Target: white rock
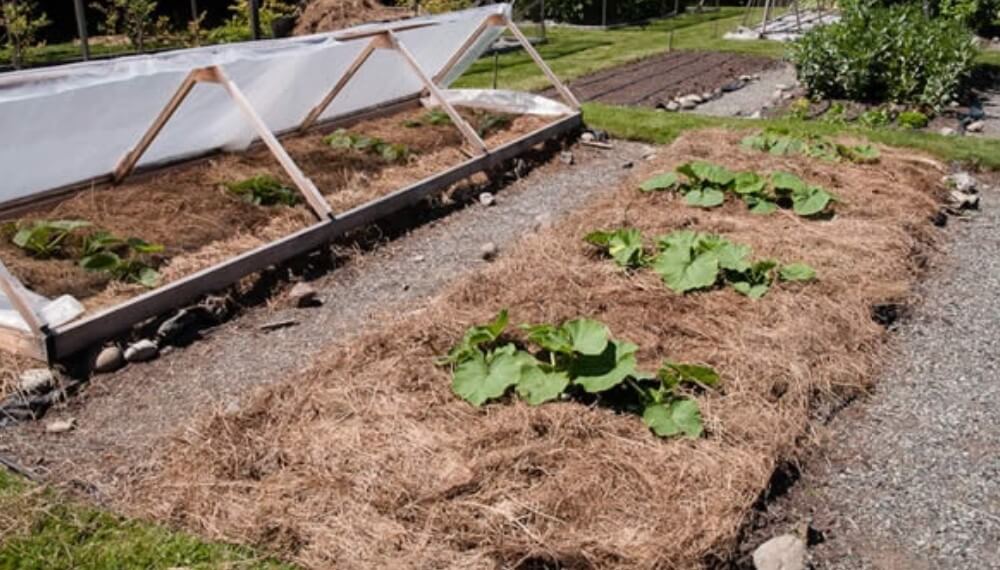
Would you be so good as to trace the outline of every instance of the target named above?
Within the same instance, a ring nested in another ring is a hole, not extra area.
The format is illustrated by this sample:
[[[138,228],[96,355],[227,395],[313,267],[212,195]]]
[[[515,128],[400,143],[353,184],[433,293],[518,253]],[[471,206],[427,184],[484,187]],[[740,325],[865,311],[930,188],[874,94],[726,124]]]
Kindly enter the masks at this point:
[[[581,141],[586,142],[592,142],[596,139],[595,138],[594,134],[588,131],[581,134],[580,139]]]
[[[681,109],[689,110],[695,108],[700,102],[700,97],[686,96],[679,99],[678,102]]]
[[[756,570],[806,570],[806,543],[796,535],[786,534],[771,539],[759,546],[753,553],[753,560]]]
[[[481,246],[480,251],[480,255],[482,259],[487,260],[491,260],[495,258],[498,252],[498,248],[496,244],[492,242],[487,242]]]
[[[753,79],[751,75],[741,75],[740,77],[739,75],[739,80],[743,82],[748,82],[752,80]]]
[[[415,255],[411,260],[417,263],[421,263],[425,261],[426,257],[423,255]]]
[[[57,420],[50,422],[46,425],[46,432],[51,433],[64,433],[73,430],[76,426],[76,420],[72,418],[65,420]]]
[[[665,110],[673,112],[677,111],[681,108],[681,104],[675,100],[672,100],[664,105]]]
[[[749,117],[749,118],[754,119],[759,119],[763,116],[762,115],[761,111],[757,110],[752,113]]]
[[[149,339],[142,339],[131,345],[125,350],[124,355],[126,361],[131,362],[141,362],[150,360],[156,357],[159,351],[157,344]]]
[[[19,387],[22,392],[30,393],[33,392],[44,392],[51,388],[55,383],[55,378],[51,370],[47,368],[34,368],[23,371],[20,375],[19,380]]]
[[[495,197],[492,193],[488,192],[483,192],[479,194],[478,199],[479,203],[484,206],[491,206],[495,204]]]
[[[790,89],[790,86],[786,84],[780,83],[775,86],[776,90],[784,91]]]
[[[701,94],[701,97],[703,102],[711,101],[714,97],[713,93],[711,92],[705,92]]]
[[[953,190],[950,195],[952,201],[955,206],[960,209],[978,209],[980,200],[979,195],[970,193],[962,192],[957,190]]]
[[[982,132],[984,129],[985,125],[984,121],[975,121],[971,123],[966,126],[966,131],[975,133]]]
[[[574,156],[572,152],[568,151],[562,151],[560,154],[560,161],[567,165],[572,165],[574,162]]]
[[[318,297],[318,291],[310,284],[303,282],[297,282],[288,293],[288,297],[295,306],[300,308],[316,306],[322,304],[321,300]]]
[[[534,228],[536,231],[546,229],[552,225],[552,218],[550,214],[546,213],[538,214],[534,219]]]
[[[785,93],[781,90],[777,90],[773,92],[772,98],[777,99],[781,99],[784,94]]]
[[[939,134],[945,136],[952,136],[956,134],[956,133],[955,129],[948,127],[944,127],[939,130]]]
[[[93,370],[96,373],[106,373],[115,371],[124,365],[124,356],[122,350],[116,345],[109,345],[101,350],[94,359]]]
[[[975,193],[978,188],[978,184],[975,178],[966,172],[957,172],[944,177],[944,182],[959,192],[968,193]]]

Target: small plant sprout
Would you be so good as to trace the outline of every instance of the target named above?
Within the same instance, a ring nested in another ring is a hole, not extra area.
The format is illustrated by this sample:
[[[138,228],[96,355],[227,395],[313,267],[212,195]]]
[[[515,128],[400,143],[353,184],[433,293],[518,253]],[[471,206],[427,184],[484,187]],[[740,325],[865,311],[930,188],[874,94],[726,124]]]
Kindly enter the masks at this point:
[[[259,175],[237,182],[230,182],[225,185],[229,192],[239,197],[248,203],[259,206],[272,206],[276,205],[293,206],[301,202],[300,194],[295,190],[285,185],[275,178],[268,175]]]
[[[159,253],[164,249],[162,245],[149,243],[138,238],[121,239],[106,231],[100,231],[86,237],[84,241],[80,266],[89,271],[109,273],[116,280],[138,284],[151,288],[159,283],[159,273],[145,261],[147,255]]]
[[[782,281],[809,281],[816,278],[815,269],[803,263],[780,264],[770,259],[752,260],[752,250],[749,246],[732,242],[718,235],[682,230],[656,238],[656,255],[646,255],[640,231],[633,229],[624,229],[613,232],[593,232],[585,238],[588,242],[608,249],[609,255],[621,266],[630,268],[649,267],[660,276],[666,286],[674,292],[681,293],[710,288],[720,283],[729,283],[737,292],[752,298],[761,298],[768,292],[775,279],[775,271]],[[604,244],[604,236],[628,236],[628,246],[621,245],[612,253],[610,243],[617,238],[623,244],[622,238],[609,237]],[[603,239],[592,239],[598,235]]]
[[[334,148],[346,149],[377,156],[390,163],[406,163],[412,154],[406,145],[389,143],[377,137],[371,137],[366,135],[351,133],[342,128],[337,130],[323,139],[325,143]]]
[[[525,337],[523,342],[503,341],[508,323],[508,313],[504,309],[491,322],[468,329],[459,343],[437,363],[452,367],[452,392],[477,407],[513,391],[529,405],[535,406],[555,400],[578,398],[608,397],[624,409],[637,413],[654,433],[661,437],[684,435],[695,439],[703,434],[703,425],[697,401],[687,396],[692,389],[714,389],[719,383],[719,375],[707,366],[666,362],[656,375],[638,372],[636,356],[639,347],[631,343],[611,338],[608,327],[594,319],[580,318],[557,324],[525,324],[518,327]]]
[[[635,269],[646,264],[646,257],[642,242],[642,237],[638,229],[621,229],[612,232],[598,231],[592,232],[585,237],[585,241],[606,249],[606,253],[620,266],[627,269]]]
[[[794,175],[786,172],[777,172],[766,178],[754,172],[733,172],[722,166],[705,162],[688,162],[677,167],[676,171],[657,175],[639,185],[639,190],[645,192],[669,190],[682,194],[687,205],[702,208],[712,208],[722,205],[727,193],[737,195],[754,214],[769,214],[781,207],[790,208],[801,217],[813,216],[823,213],[834,200],[834,196],[819,186],[809,185]]]
[[[77,230],[91,226],[90,222],[79,220],[36,220],[18,228],[12,239],[13,243],[34,257],[44,259],[63,254],[67,239]]]

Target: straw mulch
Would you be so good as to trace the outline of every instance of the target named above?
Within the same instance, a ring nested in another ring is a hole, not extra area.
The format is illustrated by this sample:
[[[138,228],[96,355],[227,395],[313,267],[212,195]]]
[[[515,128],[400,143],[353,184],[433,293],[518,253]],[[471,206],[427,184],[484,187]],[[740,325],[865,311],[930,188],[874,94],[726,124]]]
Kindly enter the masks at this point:
[[[776,157],[737,150],[740,134],[710,131],[687,134],[638,170],[632,183],[614,190],[552,228],[526,238],[491,265],[422,306],[382,316],[369,331],[327,349],[309,368],[258,394],[238,414],[208,414],[172,441],[121,488],[122,508],[212,537],[260,546],[311,568],[536,568],[546,564],[569,568],[699,568],[732,550],[740,530],[777,466],[800,455],[815,434],[811,419],[819,406],[866,389],[877,375],[888,335],[871,317],[872,305],[905,301],[941,236],[928,220],[938,209],[940,168],[929,160],[886,149],[878,165],[829,164],[800,157]],[[642,368],[653,370],[664,357],[709,363],[725,377],[721,391],[699,396],[708,432],[702,440],[657,440],[636,417],[568,401],[533,408],[512,399],[476,409],[451,394],[448,372],[432,364],[471,324],[484,321],[506,306],[515,322],[556,321],[586,315],[606,321],[615,336],[638,343]],[[683,228],[715,232],[753,246],[756,256],[811,263],[821,278],[810,284],[781,284],[757,302],[725,288],[681,296],[669,292],[650,271],[626,275],[580,240],[591,229],[638,226],[647,237]],[[737,169],[786,169],[833,190],[841,200],[831,221],[805,221],[783,213],[759,218],[735,202],[710,211],[687,208],[669,194],[641,195],[634,187],[642,178],[693,158],[713,160]]]
[[[358,24],[379,21],[395,20],[409,17],[413,15],[412,9],[402,7],[386,6],[377,0],[311,0],[305,6],[296,24],[294,34],[300,35],[340,30]]]

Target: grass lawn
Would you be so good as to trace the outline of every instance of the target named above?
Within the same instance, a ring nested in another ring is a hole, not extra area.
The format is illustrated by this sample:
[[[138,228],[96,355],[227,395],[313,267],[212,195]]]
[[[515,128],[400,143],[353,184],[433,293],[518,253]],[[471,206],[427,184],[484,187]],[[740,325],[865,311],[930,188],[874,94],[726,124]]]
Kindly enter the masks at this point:
[[[167,530],[147,523],[131,521],[90,508],[78,505],[55,492],[17,479],[0,466],[0,570],[101,570],[117,568],[163,569],[177,567],[197,569],[290,570],[294,567],[263,558],[247,549],[222,544],[204,542],[188,535]]]
[[[584,118],[589,125],[605,130],[616,137],[662,144],[669,143],[685,131],[699,128],[716,127],[739,129],[770,127],[784,129],[797,134],[809,134],[822,136],[849,135],[863,137],[875,142],[925,151],[943,160],[953,160],[971,163],[990,168],[1000,168],[1000,140],[975,137],[944,136],[933,133],[895,129],[867,129],[849,125],[841,125],[817,121],[804,121],[792,119],[762,119],[758,120],[707,116],[685,113],[670,113],[648,109],[620,107],[587,102],[584,106]]]

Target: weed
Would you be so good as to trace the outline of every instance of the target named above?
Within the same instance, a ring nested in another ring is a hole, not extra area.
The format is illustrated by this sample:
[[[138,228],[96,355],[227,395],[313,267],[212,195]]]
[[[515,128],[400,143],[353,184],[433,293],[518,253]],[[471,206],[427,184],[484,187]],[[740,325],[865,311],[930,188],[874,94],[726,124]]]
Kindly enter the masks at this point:
[[[925,113],[915,110],[909,110],[899,114],[897,121],[900,127],[908,129],[920,129],[926,127],[929,121],[928,117]]]

